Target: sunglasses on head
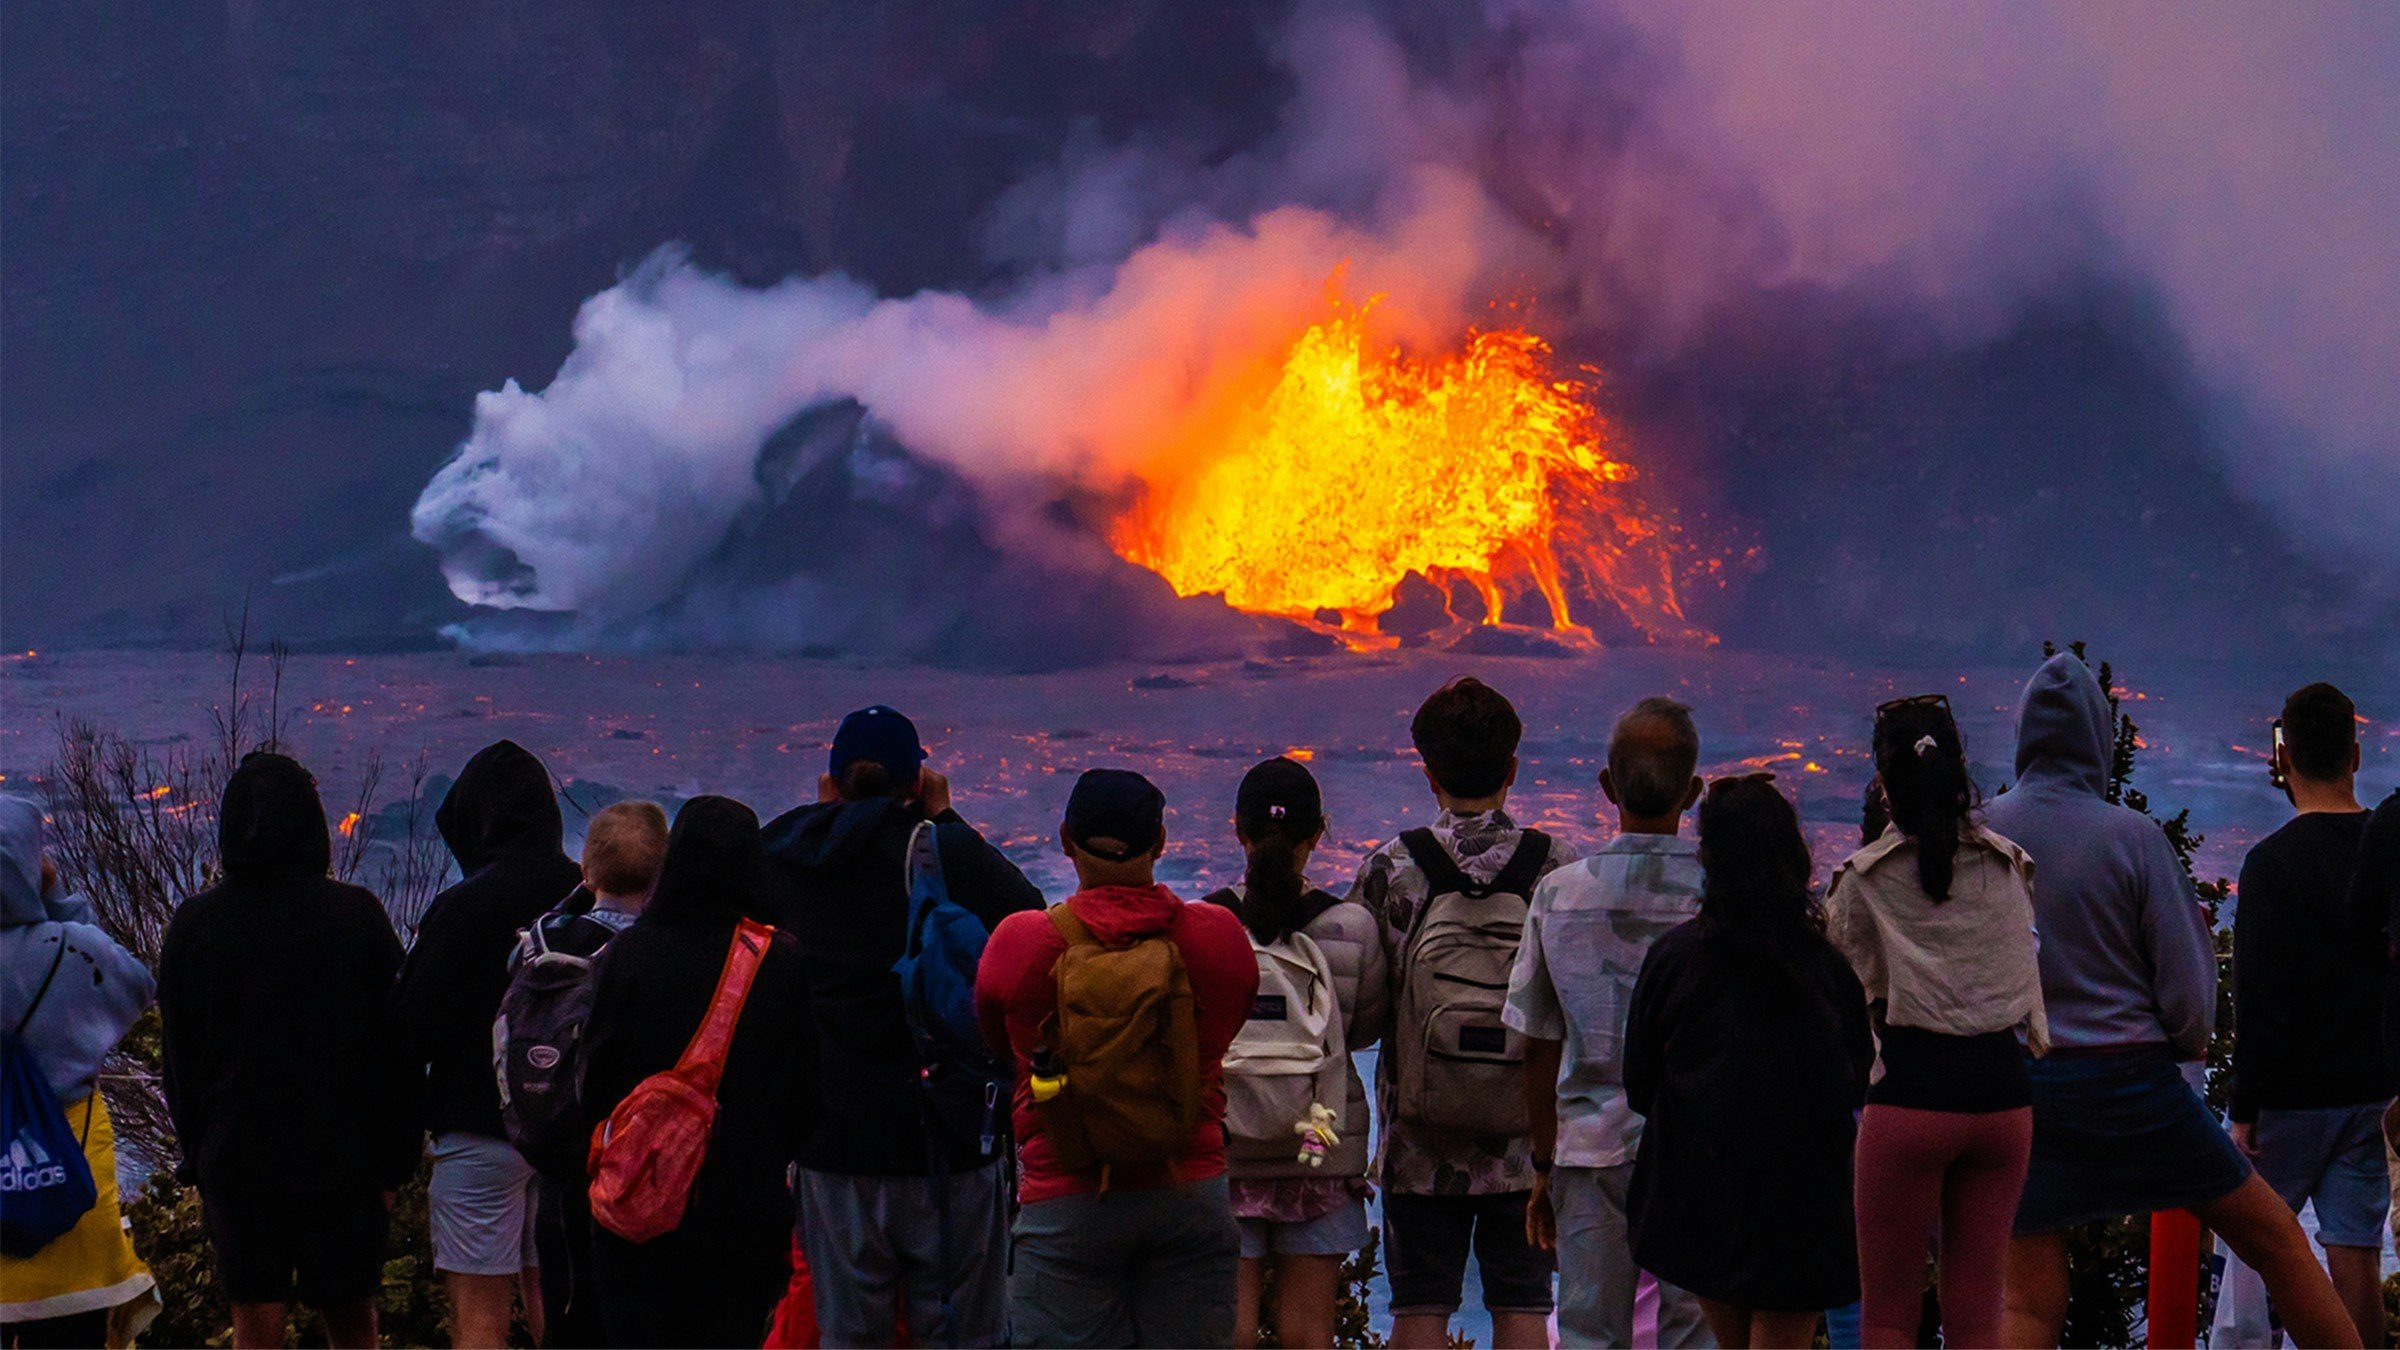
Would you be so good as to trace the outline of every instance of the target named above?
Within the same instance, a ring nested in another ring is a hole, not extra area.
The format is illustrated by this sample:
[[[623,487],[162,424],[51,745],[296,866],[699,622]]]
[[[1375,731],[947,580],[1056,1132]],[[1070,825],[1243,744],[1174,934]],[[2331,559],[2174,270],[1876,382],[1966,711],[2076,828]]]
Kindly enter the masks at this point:
[[[1707,789],[1711,795],[1715,795],[1741,784],[1772,784],[1775,780],[1775,774],[1770,771],[1761,770],[1742,774],[1720,777],[1711,781]]]
[[[1915,707],[1928,707],[1937,709],[1947,716],[1951,714],[1951,706],[1945,694],[1936,692],[1909,696],[1889,700],[1877,705],[1875,711],[1878,720],[1899,709]]]

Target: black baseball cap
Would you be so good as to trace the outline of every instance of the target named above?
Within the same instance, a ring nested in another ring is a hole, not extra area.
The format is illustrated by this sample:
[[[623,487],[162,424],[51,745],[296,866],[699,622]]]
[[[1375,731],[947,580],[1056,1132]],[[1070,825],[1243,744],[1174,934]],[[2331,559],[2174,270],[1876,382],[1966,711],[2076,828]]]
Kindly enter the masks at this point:
[[[1062,823],[1066,835],[1077,848],[1109,862],[1125,862],[1149,853],[1160,845],[1164,836],[1164,793],[1141,774],[1129,770],[1100,768],[1083,772],[1070,794]],[[1093,847],[1093,840],[1108,840],[1118,848]]]
[[[906,716],[885,705],[874,705],[847,715],[835,733],[829,755],[829,772],[839,777],[850,765],[866,760],[882,767],[899,787],[913,783],[927,757],[914,724]]]
[[[1319,786],[1307,768],[1288,757],[1277,757],[1260,763],[1247,772],[1237,791],[1235,813],[1237,820],[1250,827],[1278,826],[1297,837],[1313,833],[1322,824],[1322,804]]]

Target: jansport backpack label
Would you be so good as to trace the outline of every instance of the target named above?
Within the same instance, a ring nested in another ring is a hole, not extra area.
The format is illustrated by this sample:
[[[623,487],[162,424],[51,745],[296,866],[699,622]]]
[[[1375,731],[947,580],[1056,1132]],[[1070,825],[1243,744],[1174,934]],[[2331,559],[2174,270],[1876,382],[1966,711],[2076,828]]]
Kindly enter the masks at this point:
[[[1180,950],[1163,932],[1119,946],[1103,945],[1063,903],[1049,908],[1049,918],[1067,945],[1056,962],[1057,1012],[1044,1031],[1064,1077],[1064,1088],[1041,1103],[1046,1137],[1061,1165],[1071,1168],[1100,1167],[1104,1188],[1113,1169],[1169,1167],[1185,1148],[1199,1122],[1201,1089],[1193,995]]]
[[[744,918],[734,931],[725,965],[703,1020],[673,1067],[644,1079],[619,1103],[592,1139],[588,1163],[590,1202],[594,1220],[609,1231],[633,1243],[644,1243],[680,1227],[696,1180],[703,1164],[718,1112],[717,1093],[731,1041],[758,970],[775,935],[772,928]]]
[[[1415,914],[1401,952],[1394,1026],[1387,1045],[1397,1118],[1435,1128],[1491,1137],[1522,1135],[1532,1127],[1524,1101],[1525,1039],[1501,1020],[1507,989],[1526,923],[1530,894],[1549,856],[1549,839],[1536,831],[1523,831],[1516,852],[1490,884],[1474,883],[1431,832],[1419,828],[1400,836],[1412,860],[1428,879],[1431,895]]]
[[[1300,1136],[1295,1127],[1312,1121],[1311,1106],[1323,1105],[1337,1131],[1353,1124],[1340,1120],[1347,1104],[1348,1064],[1346,1033],[1329,963],[1318,945],[1305,932],[1294,932],[1269,944],[1250,939],[1259,971],[1259,991],[1222,1064],[1226,1101],[1225,1128],[1229,1155],[1248,1159],[1289,1161],[1299,1154]]]
[[[84,1149],[23,1034],[56,977],[67,948],[64,935],[38,991],[17,1024],[0,1035],[0,1252],[15,1258],[30,1257],[74,1228],[98,1201],[97,1187]]]

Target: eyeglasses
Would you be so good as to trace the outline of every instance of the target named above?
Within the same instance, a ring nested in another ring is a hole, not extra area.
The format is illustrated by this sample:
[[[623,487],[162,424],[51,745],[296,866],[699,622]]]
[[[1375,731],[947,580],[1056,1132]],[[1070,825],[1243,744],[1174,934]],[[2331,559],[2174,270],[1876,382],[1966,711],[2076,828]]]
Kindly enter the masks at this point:
[[[1937,692],[1891,699],[1877,705],[1875,711],[1878,720],[1899,709],[1915,707],[1926,707],[1938,709],[1946,716],[1951,715],[1951,706],[1945,694]]]

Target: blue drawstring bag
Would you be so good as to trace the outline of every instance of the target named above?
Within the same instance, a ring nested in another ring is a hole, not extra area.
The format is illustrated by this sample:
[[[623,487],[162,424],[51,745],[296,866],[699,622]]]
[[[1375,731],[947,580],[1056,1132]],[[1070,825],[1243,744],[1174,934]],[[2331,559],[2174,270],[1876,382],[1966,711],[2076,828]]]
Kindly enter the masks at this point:
[[[43,1001],[65,955],[65,938],[61,935],[58,953],[32,1002],[16,1025],[0,1035],[0,1252],[15,1258],[28,1258],[72,1229],[97,1202],[97,1187],[81,1142],[70,1127],[63,1107],[21,1034]]]

